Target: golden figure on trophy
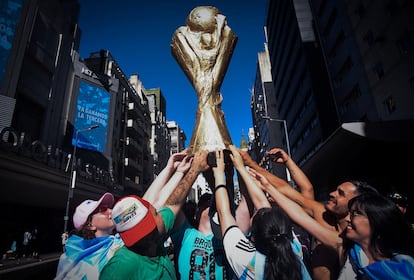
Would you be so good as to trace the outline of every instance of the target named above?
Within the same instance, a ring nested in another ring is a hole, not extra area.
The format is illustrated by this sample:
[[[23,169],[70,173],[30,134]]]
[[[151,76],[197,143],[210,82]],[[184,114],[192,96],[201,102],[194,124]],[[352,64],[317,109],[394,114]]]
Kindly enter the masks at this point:
[[[196,121],[189,148],[189,153],[193,154],[198,151],[203,150],[213,151],[217,148],[225,149],[232,143],[231,138],[224,120],[224,114],[221,109],[222,97],[220,90],[221,86],[237,41],[237,37],[227,24],[225,16],[221,14],[216,7],[208,6],[199,6],[192,10],[186,20],[186,26],[182,26],[177,29],[173,36],[171,44],[171,50],[173,55],[187,76],[197,93],[199,103],[196,112]]]

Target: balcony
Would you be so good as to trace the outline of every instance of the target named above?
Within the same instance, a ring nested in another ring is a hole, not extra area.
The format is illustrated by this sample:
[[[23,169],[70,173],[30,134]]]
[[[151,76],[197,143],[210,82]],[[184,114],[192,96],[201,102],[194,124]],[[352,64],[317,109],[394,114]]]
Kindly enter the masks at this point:
[[[140,138],[144,137],[144,128],[139,126],[137,122],[132,119],[128,119],[127,124],[127,131],[128,135],[134,138]]]
[[[140,173],[143,171],[143,167],[138,162],[131,158],[125,158],[124,162],[125,170],[126,174],[133,174]]]
[[[143,113],[140,105],[132,102],[130,103],[128,103],[128,118],[135,119],[143,119]]]
[[[127,137],[126,140],[127,153],[129,153],[142,154],[143,150],[142,145],[139,145],[138,142],[133,139],[129,137]]]

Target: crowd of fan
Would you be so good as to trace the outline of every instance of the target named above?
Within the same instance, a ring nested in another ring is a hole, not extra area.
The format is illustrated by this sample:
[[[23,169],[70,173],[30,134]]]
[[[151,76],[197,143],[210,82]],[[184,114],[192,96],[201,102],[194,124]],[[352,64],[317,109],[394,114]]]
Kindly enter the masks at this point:
[[[366,182],[355,180],[344,181],[331,192],[325,204],[314,199],[314,187],[304,173],[282,149],[275,148],[268,152],[268,158],[277,163],[284,164],[291,174],[295,186],[271,173],[257,163],[244,151],[230,145],[227,150],[204,151],[188,156],[185,151],[171,155],[166,166],[154,180],[143,196],[129,195],[116,200],[112,194],[106,193],[98,200],[86,200],[79,205],[73,215],[74,229],[64,243],[64,253],[60,256],[56,279],[290,279],[414,279],[414,240],[412,226],[404,215],[407,209],[407,198],[399,193],[382,194]],[[190,190],[200,173],[206,178],[211,190],[201,196],[197,204],[186,200]],[[238,178],[241,200],[235,203],[233,180],[235,170]],[[214,155],[214,163],[207,160],[209,153]]]

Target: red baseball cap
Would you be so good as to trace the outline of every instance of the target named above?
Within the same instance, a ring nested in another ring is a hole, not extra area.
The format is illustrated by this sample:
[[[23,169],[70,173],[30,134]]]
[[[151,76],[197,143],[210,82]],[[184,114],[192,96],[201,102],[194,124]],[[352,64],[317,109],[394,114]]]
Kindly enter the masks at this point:
[[[120,235],[126,246],[129,247],[133,245],[152,232],[156,227],[156,222],[150,210],[150,203],[147,201],[135,195],[132,195],[121,198],[115,205],[112,211],[112,217],[117,231]]]

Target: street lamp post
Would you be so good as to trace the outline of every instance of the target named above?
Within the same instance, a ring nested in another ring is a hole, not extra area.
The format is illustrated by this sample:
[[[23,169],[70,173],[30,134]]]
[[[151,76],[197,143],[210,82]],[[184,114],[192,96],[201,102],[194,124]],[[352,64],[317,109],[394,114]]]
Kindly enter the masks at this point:
[[[269,121],[278,122],[279,122],[283,123],[285,138],[286,139],[287,153],[291,159],[291,157],[290,144],[288,132],[286,120],[282,119],[278,119],[272,118],[268,116],[264,116],[261,118]],[[288,182],[291,182],[291,176],[289,171],[287,167],[286,169],[287,179]]]
[[[75,163],[76,159],[76,150],[78,142],[78,135],[83,132],[88,131],[95,129],[99,127],[99,125],[93,125],[83,129],[77,130],[75,134],[75,141],[72,158],[70,177],[70,178],[67,201],[66,203],[66,207],[64,219],[64,228],[63,232],[67,231],[68,222],[69,218],[69,214],[70,202],[73,196],[73,192],[75,187],[76,181],[76,171],[74,168]]]

